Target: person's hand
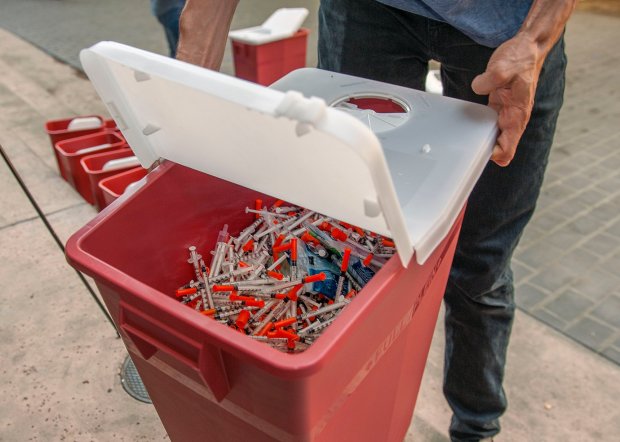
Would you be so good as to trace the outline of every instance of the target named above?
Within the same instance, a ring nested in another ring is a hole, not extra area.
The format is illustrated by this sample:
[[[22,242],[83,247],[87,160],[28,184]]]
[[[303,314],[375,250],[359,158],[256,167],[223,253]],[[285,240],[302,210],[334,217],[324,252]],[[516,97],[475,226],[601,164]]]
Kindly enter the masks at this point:
[[[545,56],[536,43],[523,34],[518,35],[499,46],[489,60],[486,71],[475,78],[472,83],[472,88],[475,93],[481,95],[489,95],[489,106],[496,110],[499,115],[498,122],[499,134],[490,159],[500,166],[507,166],[514,157],[518,143],[526,127],[531,115],[538,80]]]

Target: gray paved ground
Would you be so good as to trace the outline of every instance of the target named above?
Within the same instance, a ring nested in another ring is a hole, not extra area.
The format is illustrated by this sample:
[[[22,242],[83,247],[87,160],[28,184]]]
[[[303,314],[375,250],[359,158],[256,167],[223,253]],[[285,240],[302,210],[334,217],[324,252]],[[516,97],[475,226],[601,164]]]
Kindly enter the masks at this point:
[[[566,96],[546,177],[536,214],[527,229],[517,251],[514,266],[517,283],[517,303],[523,310],[614,361],[620,364],[620,123],[620,107],[618,103],[620,92],[620,77],[616,69],[620,64],[620,54],[612,43],[620,37],[620,18],[596,16],[596,30],[591,23],[578,17],[570,23],[567,35],[568,67]]]
[[[5,167],[0,162],[0,361],[2,383],[0,389],[0,440],[153,440],[165,437],[153,408],[133,401],[121,389],[117,374],[125,351],[52,241]],[[569,72],[566,105],[561,116],[556,143],[538,211],[518,250],[515,270],[519,291],[516,299],[522,309],[608,357],[618,361],[620,241],[618,155],[618,58],[611,43],[619,40],[620,19],[580,13],[574,17],[568,31]],[[620,393],[620,369],[529,316],[521,314],[517,318],[507,367],[506,387],[511,405],[504,419],[504,431],[500,441],[545,440],[556,441],[615,440],[620,428],[617,400]],[[6,149],[63,240],[95,214],[57,175],[49,143],[42,130],[44,120],[74,115],[105,112],[88,82],[60,63],[0,29],[0,143]],[[445,441],[449,411],[441,396],[442,326],[438,324],[416,412],[407,440]],[[53,14],[48,4],[62,4],[76,28],[84,16],[80,3],[63,1],[3,0],[0,24],[25,34],[38,35],[40,45],[47,41],[44,27],[51,22],[69,29],[60,14]],[[108,10],[99,5],[100,17],[87,22],[93,29],[119,11],[132,25],[133,38],[153,41],[163,53],[165,46],[156,21],[149,28],[133,18],[134,8]],[[49,48],[67,49],[77,34],[62,42],[52,31],[49,36]],[[252,2],[242,2],[242,18],[250,16]],[[126,3],[141,6],[149,10],[146,0]],[[119,33],[130,28],[116,25]],[[74,49],[89,45],[83,40]],[[23,16],[30,13],[32,22]]]

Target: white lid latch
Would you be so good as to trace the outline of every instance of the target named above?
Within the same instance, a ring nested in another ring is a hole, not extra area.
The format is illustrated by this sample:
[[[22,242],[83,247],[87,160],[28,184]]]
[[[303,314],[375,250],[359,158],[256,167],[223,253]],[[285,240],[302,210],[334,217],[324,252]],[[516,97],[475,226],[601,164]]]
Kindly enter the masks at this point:
[[[315,127],[325,117],[327,105],[323,99],[315,97],[306,98],[301,93],[294,91],[287,91],[282,100],[276,108],[275,113],[276,116],[282,116],[299,122],[296,128],[296,135],[301,136],[309,132],[310,126]]]

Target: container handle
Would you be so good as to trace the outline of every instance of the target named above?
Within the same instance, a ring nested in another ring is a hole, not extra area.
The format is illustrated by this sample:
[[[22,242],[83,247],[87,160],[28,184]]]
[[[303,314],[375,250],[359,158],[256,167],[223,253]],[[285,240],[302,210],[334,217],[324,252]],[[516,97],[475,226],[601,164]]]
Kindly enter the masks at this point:
[[[150,359],[157,351],[161,351],[197,371],[205,384],[218,402],[222,401],[230,390],[230,386],[224,365],[221,349],[205,342],[200,342],[186,336],[168,325],[121,301],[119,306],[120,310],[120,328],[132,342],[138,350],[141,356],[146,360]]]

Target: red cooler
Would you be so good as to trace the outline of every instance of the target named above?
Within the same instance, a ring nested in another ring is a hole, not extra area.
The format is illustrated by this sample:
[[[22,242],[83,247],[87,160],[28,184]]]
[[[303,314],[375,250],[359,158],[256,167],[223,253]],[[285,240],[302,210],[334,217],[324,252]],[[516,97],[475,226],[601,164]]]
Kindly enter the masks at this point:
[[[146,168],[161,158],[168,159],[149,173],[139,189],[123,197],[69,239],[66,258],[75,267],[94,278],[172,441],[402,441],[409,426],[455,246],[465,201],[490,156],[496,132],[496,115],[490,108],[372,81],[310,69],[295,71],[270,89],[123,45],[108,42],[81,52],[82,65],[117,121],[123,120],[123,133]],[[210,251],[224,222],[234,235],[255,218],[241,209],[259,197],[267,204],[279,198],[392,238],[398,251],[308,350],[297,354],[284,354],[197,313],[174,299],[173,292],[193,276],[185,254],[189,245]],[[402,112],[376,113],[358,106],[348,98],[367,98],[370,90],[373,96],[397,102]],[[376,121],[376,134],[366,125]]]

